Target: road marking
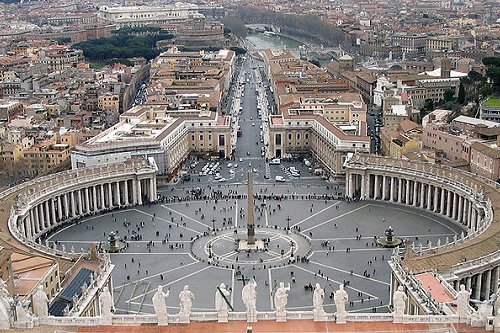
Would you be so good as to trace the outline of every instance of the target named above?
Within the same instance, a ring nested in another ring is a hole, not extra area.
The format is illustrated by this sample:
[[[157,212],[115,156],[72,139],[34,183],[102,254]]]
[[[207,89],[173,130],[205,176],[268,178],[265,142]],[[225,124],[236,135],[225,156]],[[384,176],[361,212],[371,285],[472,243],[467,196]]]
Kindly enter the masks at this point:
[[[188,264],[173,268],[173,269],[168,270],[155,274],[149,276],[141,279],[135,280],[126,284],[121,285],[122,287],[126,287],[136,283],[144,281],[154,277],[159,276],[162,274],[167,274],[174,271],[178,270],[182,268],[188,267],[197,263],[201,263],[199,261],[195,261]]]
[[[369,205],[365,205],[340,215],[336,217],[315,225],[314,226],[304,230],[303,232],[306,232],[333,221],[348,215],[362,209],[366,208]]]
[[[206,228],[210,228],[210,226],[196,220],[174,209],[164,205],[159,205],[162,207],[171,211],[188,219],[192,221],[205,227]]]
[[[337,201],[330,205],[331,206],[326,207],[323,209],[312,215],[311,215],[295,224],[290,227],[292,227],[299,226],[297,225],[301,224],[306,221],[318,215],[331,208],[339,203],[339,201]]]
[[[351,275],[349,271],[347,271],[331,266],[326,265],[315,261],[310,261],[310,263],[316,264],[316,265],[334,270],[350,275]],[[365,279],[378,283],[388,286],[390,285],[389,283],[375,279],[374,279],[370,277],[366,277],[364,276],[353,272],[352,276],[355,276],[360,278]]]
[[[329,282],[331,281],[339,285],[344,284],[329,277],[328,276],[328,281],[326,276],[322,276],[314,272],[304,268],[296,265],[291,265],[297,268],[307,272],[314,275],[319,278],[321,278]],[[373,299],[377,299],[379,298],[366,292],[362,290],[349,286],[345,286],[345,289],[350,289],[359,292],[361,292],[366,295],[371,297]]]
[[[193,229],[186,226],[186,227],[181,224],[178,225],[178,226],[187,230],[189,230],[197,234],[199,234],[201,235],[202,233],[198,231]],[[167,220],[160,217],[155,217],[155,220],[157,220],[165,222],[171,225],[177,225],[177,224]],[[148,213],[135,209],[134,210],[147,216],[154,217],[154,215]]]
[[[202,272],[210,268],[212,268],[212,266],[207,266],[203,268],[187,275],[181,277],[166,284],[162,285],[162,287],[166,287],[178,282],[182,280]],[[137,299],[138,297],[145,296],[154,292],[156,292],[157,291],[153,289],[143,294],[135,296],[134,298],[129,299],[129,301],[133,301]],[[186,265],[182,266],[179,267],[185,267]]]

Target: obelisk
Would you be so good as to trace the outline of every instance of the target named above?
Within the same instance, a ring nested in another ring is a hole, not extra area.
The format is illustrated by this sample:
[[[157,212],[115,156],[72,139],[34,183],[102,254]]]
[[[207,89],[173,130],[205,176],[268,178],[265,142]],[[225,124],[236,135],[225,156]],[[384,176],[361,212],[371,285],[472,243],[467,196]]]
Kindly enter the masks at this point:
[[[247,245],[255,245],[255,231],[254,218],[253,183],[253,174],[252,170],[248,170],[247,175],[248,175],[247,196]]]

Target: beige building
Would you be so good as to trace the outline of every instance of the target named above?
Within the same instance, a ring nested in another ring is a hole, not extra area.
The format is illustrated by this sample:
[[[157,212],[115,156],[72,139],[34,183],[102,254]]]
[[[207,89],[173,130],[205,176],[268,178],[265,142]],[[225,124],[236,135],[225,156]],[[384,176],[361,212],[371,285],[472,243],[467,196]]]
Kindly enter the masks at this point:
[[[422,133],[422,127],[416,123],[415,123],[407,119],[397,123],[395,123],[384,127],[381,132],[381,144],[382,154],[388,156],[399,158],[411,156],[409,153],[414,152],[419,152],[422,147],[421,137]]]
[[[194,109],[170,110],[167,104],[137,106],[120,115],[120,121],[112,127],[81,144],[76,147],[71,156],[73,169],[85,167],[126,161],[136,156],[145,156],[154,160],[159,174],[170,176],[174,174],[191,153],[200,155],[204,157],[215,156],[226,158],[232,156],[230,118],[221,116],[216,112]]]
[[[500,178],[500,150],[499,143],[498,141],[494,143],[486,143],[474,142],[471,146],[470,171],[476,173],[493,180],[497,182]]]

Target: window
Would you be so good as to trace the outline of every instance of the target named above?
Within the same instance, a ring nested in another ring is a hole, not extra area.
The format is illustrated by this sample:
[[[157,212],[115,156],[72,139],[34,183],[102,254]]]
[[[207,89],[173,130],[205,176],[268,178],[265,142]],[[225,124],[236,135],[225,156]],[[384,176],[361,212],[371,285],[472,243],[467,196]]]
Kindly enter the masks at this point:
[[[281,134],[275,134],[275,144],[277,145],[281,145],[282,143]]]

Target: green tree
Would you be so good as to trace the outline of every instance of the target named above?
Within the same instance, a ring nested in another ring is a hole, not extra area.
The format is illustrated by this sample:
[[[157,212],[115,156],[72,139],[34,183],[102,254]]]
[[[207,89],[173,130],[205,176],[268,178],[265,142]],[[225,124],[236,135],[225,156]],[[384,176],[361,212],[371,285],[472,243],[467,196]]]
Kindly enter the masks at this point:
[[[457,101],[460,104],[464,104],[466,99],[466,94],[464,85],[461,81],[459,88],[458,96]]]
[[[454,90],[450,89],[449,89],[445,91],[443,95],[444,101],[445,102],[449,102],[454,100]]]

